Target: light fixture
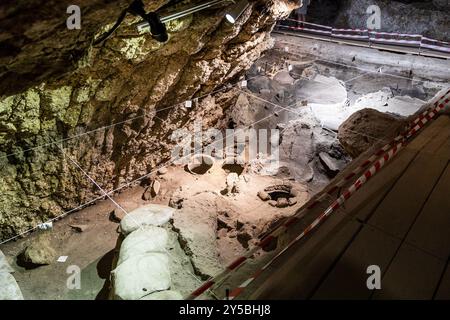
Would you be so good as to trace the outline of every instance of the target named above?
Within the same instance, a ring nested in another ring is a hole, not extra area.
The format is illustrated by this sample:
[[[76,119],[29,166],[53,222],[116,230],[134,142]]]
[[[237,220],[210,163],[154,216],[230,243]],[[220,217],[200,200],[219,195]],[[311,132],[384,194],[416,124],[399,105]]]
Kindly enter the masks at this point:
[[[173,20],[179,19],[186,16],[202,10],[204,10],[217,5],[228,2],[235,2],[232,0],[211,0],[197,4],[191,5],[179,11],[160,18],[161,23],[166,23]],[[148,31],[149,25],[148,21],[144,20],[136,25],[138,32]]]
[[[248,7],[250,3],[246,0],[240,0],[236,2],[226,14],[225,16],[228,22],[234,24],[242,14]]]
[[[135,25],[138,31],[139,32],[150,31],[153,37],[158,41],[163,42],[167,41],[168,36],[165,24],[170,21],[175,20],[205,9],[221,4],[226,4],[231,3],[233,4],[224,17],[233,25],[236,21],[249,6],[248,0],[210,0],[200,3],[192,5],[192,4],[176,12],[163,16],[156,12],[152,12],[146,13],[142,0],[134,0],[130,6],[122,12],[114,26],[93,43],[96,45],[104,41],[111,36],[116,29],[121,25],[127,13],[137,16],[140,16],[143,20]]]
[[[145,22],[151,33],[154,39],[160,42],[164,42],[168,40],[168,36],[165,24],[161,20],[159,16],[156,12],[146,12],[142,0],[134,0],[126,9],[122,11],[118,19],[112,28],[99,37],[98,39],[94,41],[94,45],[98,45],[110,37],[119,27],[123,22],[127,14],[141,17]]]

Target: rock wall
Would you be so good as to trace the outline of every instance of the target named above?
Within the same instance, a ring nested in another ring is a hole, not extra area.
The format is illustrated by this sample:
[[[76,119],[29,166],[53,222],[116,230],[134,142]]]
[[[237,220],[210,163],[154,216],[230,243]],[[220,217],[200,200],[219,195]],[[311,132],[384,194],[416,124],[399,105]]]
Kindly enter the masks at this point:
[[[410,0],[396,0],[392,1],[386,0],[312,0],[308,11],[307,20],[321,24],[345,28],[367,28],[367,20],[369,16],[366,12],[367,8],[371,5],[376,5],[380,7],[381,11],[381,31],[394,32],[420,34],[440,40],[448,41],[450,37],[448,11],[450,8],[450,2],[447,0],[426,0],[422,1]]]
[[[419,34],[436,39],[446,41],[450,40],[450,33],[448,13],[448,9],[450,9],[450,3],[443,1],[403,1],[373,0],[345,0],[340,9],[335,25],[338,27],[363,28],[367,28],[367,20],[369,16],[366,12],[367,8],[371,5],[376,5],[380,7],[381,11],[381,31],[402,33]]]
[[[172,131],[181,127],[191,129],[194,119],[201,117],[205,127],[213,127],[222,116],[227,104],[235,99],[235,95],[224,91],[207,99],[209,103],[203,103],[201,98],[190,110],[182,107],[184,100],[204,95],[239,77],[271,44],[269,34],[276,19],[287,15],[297,4],[288,0],[254,0],[234,26],[224,22],[224,8],[204,11],[167,24],[170,40],[166,43],[158,43],[148,34],[139,34],[132,24],[140,20],[129,16],[112,37],[95,48],[91,42],[112,26],[120,13],[131,1],[81,0],[75,1],[82,9],[82,30],[67,30],[66,23],[68,2],[35,0],[17,3],[11,0],[5,0],[0,5],[0,239],[5,239],[93,199],[100,194],[98,190],[69,159],[76,160],[105,190],[111,190],[144,175],[169,158],[173,142],[170,138]],[[148,1],[146,11],[155,10],[168,1]]]

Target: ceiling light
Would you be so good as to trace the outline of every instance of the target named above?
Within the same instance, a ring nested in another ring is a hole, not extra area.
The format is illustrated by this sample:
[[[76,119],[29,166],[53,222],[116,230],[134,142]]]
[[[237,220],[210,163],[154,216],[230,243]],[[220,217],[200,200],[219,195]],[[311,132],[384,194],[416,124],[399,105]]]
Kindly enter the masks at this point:
[[[233,24],[237,21],[244,11],[248,8],[249,4],[250,3],[246,0],[239,0],[234,4],[226,14],[225,16],[228,22],[229,22]]]
[[[214,6],[228,2],[234,2],[231,0],[208,0],[210,1],[203,2],[199,4],[190,5],[178,11],[162,17],[160,19],[161,23],[166,23],[173,20],[179,19],[186,16],[194,13],[200,11],[207,9]],[[147,31],[149,27],[149,22],[144,20],[136,25],[137,30],[140,32]]]

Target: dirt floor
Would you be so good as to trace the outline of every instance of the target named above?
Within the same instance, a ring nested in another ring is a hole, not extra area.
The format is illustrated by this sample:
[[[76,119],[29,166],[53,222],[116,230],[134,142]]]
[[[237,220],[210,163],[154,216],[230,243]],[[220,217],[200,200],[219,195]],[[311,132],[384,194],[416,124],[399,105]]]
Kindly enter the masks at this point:
[[[171,221],[165,227],[169,233],[168,251],[173,289],[185,296],[199,286],[208,276],[212,276],[255,244],[261,236],[283,217],[290,216],[329,181],[330,168],[323,168],[323,153],[340,170],[350,161],[337,142],[335,131],[326,127],[328,123],[364,107],[371,107],[384,112],[392,110],[398,113],[414,113],[420,105],[438,90],[434,84],[424,81],[420,82],[369,72],[320,60],[312,55],[299,52],[290,55],[273,49],[255,64],[248,76],[254,78],[258,68],[265,71],[265,76],[248,82],[248,90],[242,91],[234,109],[227,114],[236,126],[250,124],[272,114],[277,114],[254,128],[279,128],[283,132],[280,157],[282,168],[278,176],[259,175],[248,162],[243,171],[230,176],[236,168],[222,166],[222,162],[217,162],[202,174],[191,174],[183,165],[169,166],[167,172],[154,175],[143,184],[124,190],[113,199],[129,212],[150,203],[164,204],[177,208]],[[109,278],[118,238],[118,221],[114,219],[115,204],[109,200],[101,200],[54,223],[51,232],[39,231],[19,240],[1,245],[1,249],[15,270],[14,275],[26,299],[107,299],[109,292]],[[58,256],[68,256],[66,261],[30,269],[17,261],[17,256],[31,243],[41,237],[48,237]],[[278,207],[276,202],[262,201],[257,194],[269,186],[289,185],[294,192],[295,204]],[[67,271],[72,265],[81,269],[81,289],[69,289],[67,282],[71,275]],[[161,183],[157,196],[148,196],[148,187],[153,180]],[[334,91],[333,100],[325,101],[331,87]],[[77,231],[72,225],[83,225],[83,231]],[[293,66],[289,74],[283,71],[289,64]],[[273,103],[284,107],[278,110]],[[310,86],[316,90],[305,90]],[[267,74],[272,75],[269,82]]]
[[[166,227],[169,232],[169,241],[168,248],[173,288],[185,296],[201,284],[205,277],[218,271],[245,251],[255,241],[258,235],[269,227],[272,222],[284,216],[289,216],[308,199],[308,194],[302,185],[293,183],[294,187],[298,192],[296,205],[281,209],[272,206],[258,198],[257,193],[263,187],[284,181],[273,177],[246,174],[241,176],[239,193],[224,195],[220,193],[226,186],[227,173],[218,162],[204,175],[194,175],[186,171],[183,166],[171,166],[164,175],[156,175],[152,178],[162,183],[159,195],[147,201],[142,199],[146,190],[146,186],[139,186],[125,190],[113,199],[129,212],[147,203],[155,203],[168,205],[170,201],[183,202],[183,207],[176,211],[173,221]],[[95,204],[54,223],[52,231],[38,231],[25,238],[2,245],[2,250],[15,270],[14,276],[23,293],[25,299],[107,299],[109,291],[109,277],[118,237],[118,224],[113,218],[114,204],[109,200],[103,200]],[[55,262],[49,265],[30,269],[20,263],[16,257],[31,243],[40,237],[49,237],[51,245],[59,256],[69,256],[65,262]],[[67,272],[68,266],[78,266],[81,271],[81,289],[69,289],[66,284],[70,276]],[[205,225],[212,235],[199,245],[195,240],[204,235]],[[83,225],[86,229],[81,232],[75,230],[71,225]],[[208,261],[214,261],[214,269],[208,269]],[[214,209],[207,213],[204,208],[212,204]],[[248,238],[240,236],[245,233]]]

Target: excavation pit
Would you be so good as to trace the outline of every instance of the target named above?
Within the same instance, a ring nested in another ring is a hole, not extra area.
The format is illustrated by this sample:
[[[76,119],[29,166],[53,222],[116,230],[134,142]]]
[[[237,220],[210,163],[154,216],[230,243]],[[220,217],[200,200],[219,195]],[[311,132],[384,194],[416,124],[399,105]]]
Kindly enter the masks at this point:
[[[242,164],[234,163],[224,163],[222,166],[222,168],[227,174],[232,173],[236,173],[238,176],[242,174],[245,168],[246,167]]]
[[[198,175],[202,175],[208,172],[212,167],[214,163],[214,159],[211,156],[202,154],[200,155],[196,155],[192,157],[191,162],[186,165],[186,167],[187,171],[193,174]]]

